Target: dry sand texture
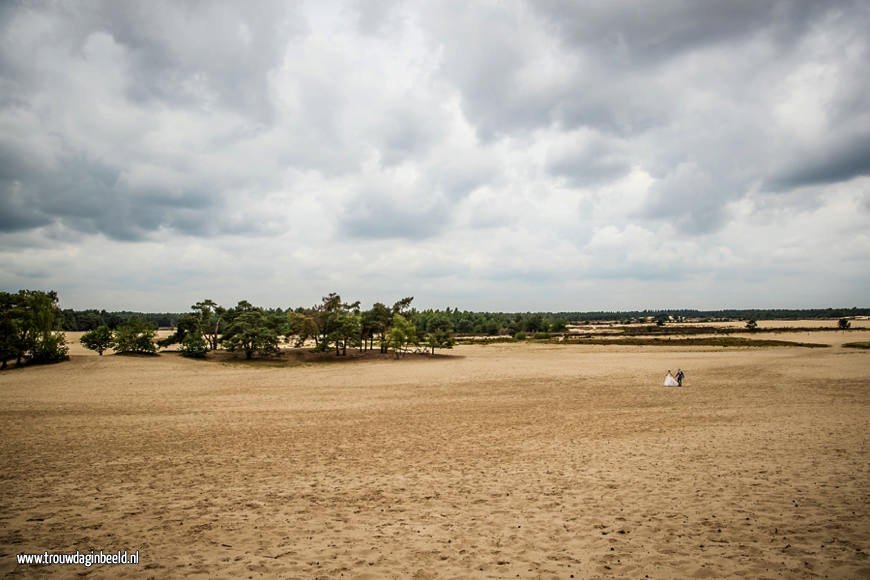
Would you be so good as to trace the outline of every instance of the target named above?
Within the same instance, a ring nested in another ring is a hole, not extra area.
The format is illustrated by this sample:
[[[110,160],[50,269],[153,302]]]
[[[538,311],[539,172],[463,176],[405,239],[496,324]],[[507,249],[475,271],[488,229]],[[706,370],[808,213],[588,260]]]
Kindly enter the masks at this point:
[[[794,577],[870,578],[870,455],[867,448],[870,399],[870,353],[842,348],[691,349],[507,344],[457,347],[449,358],[275,367],[190,361],[171,354],[152,359],[75,354],[70,363],[1,373],[0,574],[16,576],[86,573],[92,577],[267,576],[310,578],[549,577],[559,578]],[[142,563],[137,567],[31,568],[16,565],[17,552],[140,549]],[[687,369],[685,389],[660,387],[665,369]],[[849,333],[850,340],[869,340],[870,330]],[[816,334],[821,343],[834,335]]]

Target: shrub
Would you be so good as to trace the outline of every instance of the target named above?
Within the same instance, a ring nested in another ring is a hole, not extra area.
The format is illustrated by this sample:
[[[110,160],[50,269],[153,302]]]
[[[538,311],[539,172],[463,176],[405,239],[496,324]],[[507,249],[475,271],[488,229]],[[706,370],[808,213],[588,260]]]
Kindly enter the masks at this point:
[[[208,344],[207,344],[200,333],[189,333],[182,341],[180,351],[183,356],[193,358],[205,358],[209,348]]]
[[[51,332],[43,335],[36,343],[32,350],[29,361],[38,364],[46,364],[64,361],[69,359],[64,333],[60,332]]]
[[[96,351],[101,357],[105,349],[114,347],[114,341],[112,333],[107,326],[101,325],[94,329],[83,334],[80,341],[85,348]]]
[[[153,324],[144,321],[138,318],[133,318],[125,324],[118,327],[114,334],[115,350],[121,354],[156,354],[156,347],[154,343],[154,339],[156,335],[156,331]]]
[[[517,340],[526,340],[527,336],[525,332],[524,331],[520,331],[515,334],[514,338]]]

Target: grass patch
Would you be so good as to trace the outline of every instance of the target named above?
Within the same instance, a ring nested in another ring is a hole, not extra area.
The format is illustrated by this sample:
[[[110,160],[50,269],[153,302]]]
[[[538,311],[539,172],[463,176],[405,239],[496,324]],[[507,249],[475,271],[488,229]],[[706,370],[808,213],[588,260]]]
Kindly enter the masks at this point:
[[[711,334],[726,335],[741,333],[761,334],[766,333],[799,333],[843,331],[838,326],[822,327],[775,327],[748,329],[744,326],[738,327],[718,327],[703,325],[677,325],[653,326],[649,325],[640,327],[624,327],[617,329],[625,336],[654,336]]]
[[[519,342],[512,337],[508,336],[501,336],[497,337],[488,338],[476,337],[472,337],[456,338],[456,344],[473,345],[482,345],[491,344],[508,343]]]
[[[870,342],[865,341],[863,342],[854,342],[844,343],[843,346],[848,348],[865,349],[870,349]]]
[[[776,340],[766,340],[737,337],[701,337],[695,338],[666,339],[656,338],[649,339],[637,338],[620,338],[606,339],[602,338],[574,339],[563,341],[567,344],[621,345],[638,346],[702,346],[725,347],[793,347],[816,348],[828,348],[829,344],[799,342]]]

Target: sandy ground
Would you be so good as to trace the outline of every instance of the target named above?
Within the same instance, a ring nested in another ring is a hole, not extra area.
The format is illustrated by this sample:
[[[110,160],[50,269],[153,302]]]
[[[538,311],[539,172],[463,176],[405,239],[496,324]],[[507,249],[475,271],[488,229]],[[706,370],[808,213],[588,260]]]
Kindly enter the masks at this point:
[[[192,361],[170,353],[154,359],[88,355],[75,348],[71,362],[0,373],[0,575],[82,574],[95,577],[222,577],[377,578],[484,577],[503,578],[870,577],[870,352],[839,347],[737,349],[501,344],[457,347],[448,358],[274,367]],[[16,565],[16,553],[140,550],[139,566],[28,567]],[[688,372],[684,389],[660,387],[665,370],[680,366]],[[833,333],[813,333],[813,342],[843,341]],[[846,333],[849,341],[870,340],[870,330]]]

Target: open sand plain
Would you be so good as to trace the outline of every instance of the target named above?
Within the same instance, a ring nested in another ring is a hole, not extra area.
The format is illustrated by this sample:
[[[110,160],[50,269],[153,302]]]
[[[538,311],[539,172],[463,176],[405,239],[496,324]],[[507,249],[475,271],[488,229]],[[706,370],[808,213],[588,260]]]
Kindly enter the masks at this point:
[[[722,578],[870,578],[870,352],[843,348],[842,341],[870,340],[870,329],[845,333],[817,333],[801,339],[835,345],[826,349],[785,348],[739,349],[508,344],[458,347],[444,357],[285,366],[200,362],[168,354],[153,359],[95,355],[74,347],[69,363],[0,373],[0,574],[14,576],[171,577],[396,578],[475,577],[508,578]],[[88,551],[140,550],[138,566],[28,567],[16,565],[16,553]],[[680,366],[688,372],[684,389],[661,387],[663,373]]]

